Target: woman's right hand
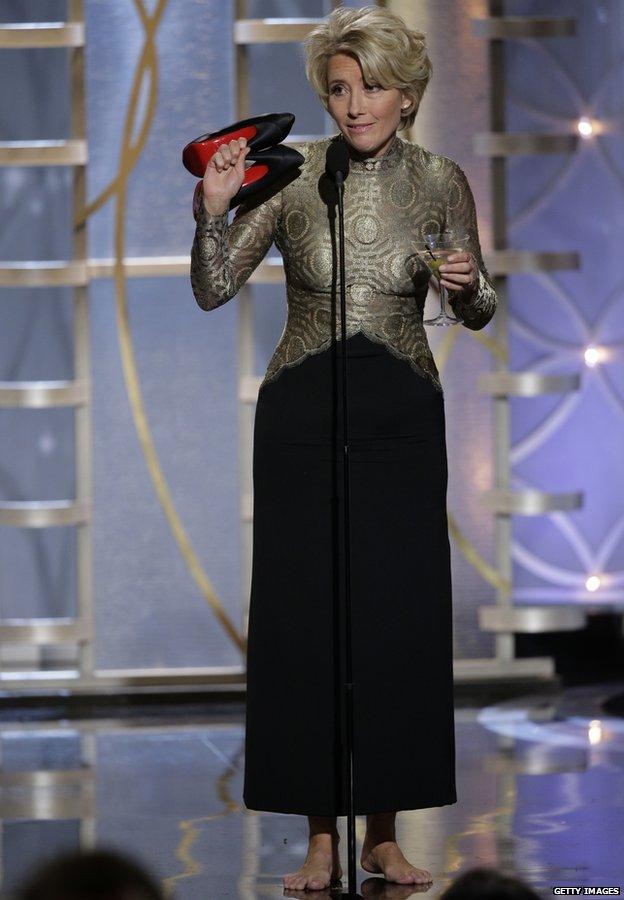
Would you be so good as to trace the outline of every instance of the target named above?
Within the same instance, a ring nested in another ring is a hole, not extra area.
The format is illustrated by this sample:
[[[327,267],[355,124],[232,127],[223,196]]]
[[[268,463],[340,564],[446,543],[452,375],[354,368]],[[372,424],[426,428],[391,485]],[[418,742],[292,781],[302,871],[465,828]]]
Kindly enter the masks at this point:
[[[229,209],[229,203],[241,187],[245,173],[245,159],[250,149],[245,138],[240,137],[220,146],[218,151],[210,158],[203,177],[203,202],[208,213],[215,214],[221,214]]]

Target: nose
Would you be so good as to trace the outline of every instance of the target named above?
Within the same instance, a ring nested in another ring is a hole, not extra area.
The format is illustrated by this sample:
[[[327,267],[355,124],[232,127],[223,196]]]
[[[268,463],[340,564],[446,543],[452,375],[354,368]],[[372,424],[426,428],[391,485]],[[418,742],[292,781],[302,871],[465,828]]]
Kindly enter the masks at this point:
[[[348,111],[350,117],[355,118],[362,115],[365,111],[365,98],[363,93],[357,89],[356,89],[351,92]]]

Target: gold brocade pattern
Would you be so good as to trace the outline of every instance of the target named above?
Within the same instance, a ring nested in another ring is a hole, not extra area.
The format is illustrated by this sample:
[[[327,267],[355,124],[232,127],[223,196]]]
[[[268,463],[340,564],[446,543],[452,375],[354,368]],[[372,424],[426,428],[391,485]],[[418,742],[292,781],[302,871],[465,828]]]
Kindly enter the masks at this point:
[[[449,290],[453,308],[470,330],[480,330],[492,319],[498,300],[482,258],[474,200],[467,178],[457,163],[395,136],[387,152],[381,159],[351,160],[344,196],[347,337],[360,331],[411,365],[416,372],[430,380],[441,393],[443,389],[422,321],[430,274],[415,257],[415,246],[425,234],[448,228],[462,228],[470,237],[465,249],[472,253],[479,268],[478,288],[472,299]],[[279,376],[283,369],[327,348],[331,344],[333,320],[336,340],[341,338],[339,293],[332,301],[333,249],[327,207],[319,192],[319,180],[324,173],[326,152],[331,141],[343,139],[338,135],[307,143],[299,148],[305,159],[299,177],[264,202],[250,209],[240,205],[230,225],[227,214],[209,215],[201,203],[191,255],[190,282],[198,305],[206,311],[219,307],[237,294],[274,242],[283,257],[288,303],[287,320],[260,387]]]

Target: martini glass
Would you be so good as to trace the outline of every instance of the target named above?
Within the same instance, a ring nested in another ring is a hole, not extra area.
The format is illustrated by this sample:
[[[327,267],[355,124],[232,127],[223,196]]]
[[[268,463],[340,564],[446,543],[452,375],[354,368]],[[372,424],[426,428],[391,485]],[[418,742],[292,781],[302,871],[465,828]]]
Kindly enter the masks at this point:
[[[464,321],[447,313],[448,294],[447,289],[441,282],[441,276],[439,268],[451,254],[463,252],[469,237],[465,232],[454,230],[444,230],[446,231],[423,235],[423,242],[416,247],[417,254],[430,271],[432,276],[437,280],[440,300],[440,312],[436,317],[423,320],[423,324],[444,326],[460,324]]]

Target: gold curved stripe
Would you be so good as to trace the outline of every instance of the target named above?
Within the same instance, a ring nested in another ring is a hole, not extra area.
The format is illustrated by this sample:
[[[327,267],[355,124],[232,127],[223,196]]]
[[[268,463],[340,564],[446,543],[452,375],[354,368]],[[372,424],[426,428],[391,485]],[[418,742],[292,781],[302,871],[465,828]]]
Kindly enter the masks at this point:
[[[436,365],[439,371],[440,375],[444,372],[452,350],[458,337],[459,331],[459,326],[455,327],[448,327],[445,329],[442,337],[434,355]]]
[[[501,363],[508,366],[509,354],[507,348],[499,341],[489,335],[483,333],[483,330],[476,331],[468,329],[461,330],[457,327],[449,327],[441,340],[436,353],[434,355],[440,373],[442,373],[456,339],[459,333],[468,333],[468,336],[479,342]]]
[[[150,76],[150,88],[148,94],[144,119],[135,144],[130,144],[128,148],[124,147],[117,175],[96,197],[91,203],[87,204],[74,221],[74,227],[78,228],[83,226],[87,218],[94,213],[118,192],[121,181],[127,179],[141,153],[148,136],[156,106],[157,97],[156,59],[153,36],[158,23],[154,24],[154,20],[160,19],[166,5],[167,0],[163,4],[162,9],[157,8],[152,19],[145,12],[141,5],[141,0],[134,0],[135,6],[144,25],[146,34],[146,39],[138,62],[137,75],[140,84],[144,70],[148,69]]]
[[[77,227],[112,195],[116,197],[114,232],[114,276],[118,333],[123,374],[131,412],[146,464],[167,521],[189,571],[227,634],[242,653],[246,652],[246,639],[235,627],[218,597],[193,548],[175,508],[168,486],[160,465],[148,423],[139,382],[129,321],[124,270],[126,187],[129,175],[149,133],[157,100],[157,60],[154,43],[154,34],[166,7],[167,0],[159,0],[151,17],[146,13],[141,0],[132,0],[145,29],[145,43],[135,73],[123,128],[119,168],[116,177],[94,202],[88,206],[76,224]],[[150,89],[144,121],[135,145],[131,142],[141,85],[147,69],[151,74]]]
[[[447,511],[448,517],[449,531],[460,550],[471,565],[477,570],[484,580],[491,584],[496,589],[508,595],[511,591],[511,582],[500,575],[498,571],[485,560],[471,543],[465,538],[455,520],[448,509]]]
[[[506,366],[508,366],[509,358],[509,354],[507,348],[499,341],[489,335],[483,334],[480,332],[471,332],[474,339],[483,344],[484,347],[497,359]]]
[[[166,898],[171,897],[176,883],[198,874],[204,870],[204,865],[193,857],[192,848],[200,832],[200,824],[226,817],[241,810],[241,804],[234,801],[231,796],[230,782],[238,767],[236,759],[217,779],[217,794],[224,806],[223,810],[217,813],[180,821],[178,827],[183,832],[175,852],[175,857],[183,864],[183,870],[177,874],[162,879],[161,884]],[[243,745],[236,756],[240,756]]]

